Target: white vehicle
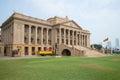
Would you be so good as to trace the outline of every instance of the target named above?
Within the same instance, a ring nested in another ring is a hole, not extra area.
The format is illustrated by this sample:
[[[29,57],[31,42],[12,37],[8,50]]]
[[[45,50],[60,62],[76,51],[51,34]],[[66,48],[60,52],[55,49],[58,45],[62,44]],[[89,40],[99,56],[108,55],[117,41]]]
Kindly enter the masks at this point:
[[[113,53],[120,53],[120,49],[116,48],[113,50]]]

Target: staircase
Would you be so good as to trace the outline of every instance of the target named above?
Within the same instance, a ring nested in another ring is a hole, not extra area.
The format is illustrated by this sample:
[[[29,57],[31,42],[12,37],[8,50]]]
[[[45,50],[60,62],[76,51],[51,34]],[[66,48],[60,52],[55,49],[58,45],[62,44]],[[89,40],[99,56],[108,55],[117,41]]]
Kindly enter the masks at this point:
[[[103,53],[101,53],[97,51],[90,48],[85,47],[81,46],[74,46],[61,44],[60,46],[59,44],[59,50],[60,56],[61,54],[64,49],[68,49],[71,53],[71,56],[80,56],[93,57],[101,57],[106,55]]]
[[[101,53],[93,49],[85,47],[79,46],[74,46],[75,48],[80,50],[84,50],[85,52],[84,56],[91,57],[98,57],[105,56],[105,54],[103,53]]]

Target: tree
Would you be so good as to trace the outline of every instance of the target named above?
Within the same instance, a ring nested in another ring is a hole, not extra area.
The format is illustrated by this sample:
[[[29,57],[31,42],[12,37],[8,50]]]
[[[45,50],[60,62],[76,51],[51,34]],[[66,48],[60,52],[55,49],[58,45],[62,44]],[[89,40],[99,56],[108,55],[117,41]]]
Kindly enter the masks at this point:
[[[92,44],[91,47],[91,49],[93,45],[95,49],[100,50],[102,49],[102,45],[100,44]]]

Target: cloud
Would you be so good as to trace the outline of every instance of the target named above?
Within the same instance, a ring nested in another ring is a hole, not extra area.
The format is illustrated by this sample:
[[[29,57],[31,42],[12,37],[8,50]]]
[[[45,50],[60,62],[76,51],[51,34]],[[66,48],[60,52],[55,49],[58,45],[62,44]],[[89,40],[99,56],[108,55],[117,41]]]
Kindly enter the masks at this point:
[[[30,0],[33,4],[39,8],[39,10],[43,10],[41,11],[51,14],[64,15],[69,12],[70,12],[71,8],[73,11],[72,7],[73,6],[69,4],[65,4],[67,3],[63,1],[62,3],[62,1],[54,0]]]
[[[95,18],[100,15],[101,17],[101,14],[104,15],[102,14],[105,10],[105,12],[108,11],[108,6],[116,0],[101,0],[103,1],[99,0],[79,0],[81,1],[77,0],[72,1],[74,0],[27,0],[32,3],[33,6],[36,6],[37,9],[44,12],[44,13],[48,13],[50,15],[56,15],[65,16],[67,15],[74,16],[72,15],[77,16],[88,18]]]
[[[38,11],[45,13],[46,15],[55,16],[67,16],[74,20],[84,28],[90,30],[92,34],[91,36],[92,42],[92,43],[96,43],[102,41],[103,38],[104,40],[104,37],[110,36],[113,41],[116,37],[120,37],[118,36],[119,32],[119,30],[120,22],[119,24],[120,19],[120,15],[119,17],[120,11],[120,0],[73,0],[75,1],[71,0],[27,0],[32,3],[30,4],[37,7],[35,8],[39,10]]]

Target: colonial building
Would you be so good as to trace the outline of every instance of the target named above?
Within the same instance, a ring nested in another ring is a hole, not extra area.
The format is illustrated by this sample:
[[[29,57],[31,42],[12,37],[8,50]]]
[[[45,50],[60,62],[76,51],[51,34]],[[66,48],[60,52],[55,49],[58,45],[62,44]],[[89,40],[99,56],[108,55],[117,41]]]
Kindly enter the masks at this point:
[[[2,41],[2,45],[4,46],[3,55],[6,55],[11,56],[12,54],[12,50],[19,50],[19,54],[20,56],[31,55],[36,55],[36,53],[37,51],[46,50],[46,48],[50,48],[54,50],[59,55],[69,55],[67,56],[74,55],[81,55],[84,51],[85,50],[81,50],[80,47],[84,47],[85,48],[90,47],[90,32],[87,30],[82,29],[82,27],[78,25],[75,21],[67,19],[69,18],[67,17],[63,18],[55,16],[55,17],[50,18],[46,20],[44,20],[28,16],[27,16],[23,14],[14,12],[4,23],[3,23],[1,27]]]

